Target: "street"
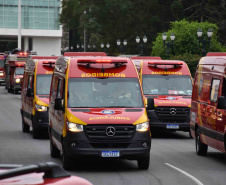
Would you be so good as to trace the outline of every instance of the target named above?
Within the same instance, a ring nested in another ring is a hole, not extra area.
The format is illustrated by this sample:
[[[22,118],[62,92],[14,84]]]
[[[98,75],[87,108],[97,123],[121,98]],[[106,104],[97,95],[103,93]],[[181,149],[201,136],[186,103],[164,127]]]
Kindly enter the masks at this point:
[[[195,150],[195,140],[190,138],[188,133],[182,132],[162,132],[153,134],[150,161],[150,166],[148,170],[139,170],[136,161],[121,160],[113,159],[99,159],[97,160],[85,159],[75,162],[75,166],[74,170],[70,171],[71,174],[85,178],[95,185],[183,185],[201,184],[210,185],[218,185],[225,184],[226,178],[225,174],[226,170],[226,159],[225,154],[214,149],[208,147],[208,153],[206,157],[197,156]],[[51,158],[49,148],[49,138],[44,136],[40,139],[33,139],[31,133],[23,133],[22,130],[20,110],[21,107],[20,94],[17,95],[8,93],[4,86],[0,86],[0,164],[31,164],[50,161],[55,162],[61,166],[62,166],[62,159],[55,159]]]

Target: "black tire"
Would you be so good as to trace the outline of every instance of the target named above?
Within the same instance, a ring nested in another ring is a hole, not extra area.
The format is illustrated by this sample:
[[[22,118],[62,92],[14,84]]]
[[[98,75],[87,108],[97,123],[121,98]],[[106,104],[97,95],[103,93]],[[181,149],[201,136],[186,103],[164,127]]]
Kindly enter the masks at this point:
[[[28,133],[30,130],[30,126],[25,123],[24,120],[23,113],[22,116],[22,130],[24,133]]]
[[[9,92],[10,94],[11,90],[10,88],[6,89],[8,90],[8,94]]]
[[[202,143],[200,137],[199,130],[197,130],[196,135],[196,140],[195,145],[196,143],[196,151],[197,155],[202,156],[206,156],[207,155],[208,147],[207,145]]]
[[[33,131],[32,132],[33,139],[39,139],[40,137],[40,133],[38,129],[36,128],[35,127],[34,123],[32,122]]]
[[[137,160],[138,164],[138,168],[142,170],[147,170],[149,168],[150,158],[150,153],[147,154],[147,155],[141,158],[140,158]]]
[[[53,144],[51,136],[50,137],[50,153],[52,158],[59,158],[61,153],[60,154],[60,150]]]
[[[73,168],[73,164],[71,158],[67,155],[65,150],[64,147],[65,146],[62,146],[63,148],[62,156],[63,160],[63,168],[66,170],[72,170]]]
[[[17,94],[18,92],[14,87],[13,91],[14,89],[14,94]]]

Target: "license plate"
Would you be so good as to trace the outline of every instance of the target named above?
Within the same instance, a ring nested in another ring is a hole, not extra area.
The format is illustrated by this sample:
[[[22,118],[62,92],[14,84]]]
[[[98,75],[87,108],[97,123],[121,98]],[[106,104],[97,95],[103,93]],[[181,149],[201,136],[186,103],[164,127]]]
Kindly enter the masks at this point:
[[[120,156],[119,151],[102,151],[102,157],[119,157]]]
[[[169,124],[165,126],[167,127],[165,128],[170,129],[179,129],[179,125],[171,124]]]

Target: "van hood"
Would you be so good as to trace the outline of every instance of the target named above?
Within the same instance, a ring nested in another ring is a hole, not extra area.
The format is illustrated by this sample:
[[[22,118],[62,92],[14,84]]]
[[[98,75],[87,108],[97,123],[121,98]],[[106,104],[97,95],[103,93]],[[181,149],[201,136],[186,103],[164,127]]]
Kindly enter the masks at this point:
[[[67,119],[72,122],[78,122],[78,121],[82,124],[133,124],[135,125],[144,122],[148,121],[148,120],[145,108],[69,108],[66,110],[70,112],[69,113]]]
[[[186,107],[190,107],[191,105],[191,96],[180,96],[164,95],[153,95],[155,96],[151,95],[149,96],[145,95],[146,98],[149,98],[153,97],[154,99],[154,103],[156,107],[169,106]]]
[[[36,95],[36,102],[37,104],[49,107],[49,95]]]

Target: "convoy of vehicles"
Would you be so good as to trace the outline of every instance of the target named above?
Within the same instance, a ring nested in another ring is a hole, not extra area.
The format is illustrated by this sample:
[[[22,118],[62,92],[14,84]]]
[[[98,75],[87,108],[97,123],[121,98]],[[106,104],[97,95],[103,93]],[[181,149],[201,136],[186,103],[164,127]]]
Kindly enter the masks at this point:
[[[148,115],[150,124],[151,131],[160,130],[166,130],[177,131],[175,130],[190,132],[189,120],[190,122],[190,110],[192,90],[192,81],[189,69],[185,62],[181,61],[165,60],[160,60],[160,58],[154,59],[150,59],[139,57],[143,60],[140,64],[140,69],[139,74],[144,96],[152,102],[151,110],[148,111]]]
[[[55,62],[58,57],[54,56],[50,57],[42,56],[34,56],[26,62],[23,81],[22,85],[21,96],[22,105],[21,109],[22,123],[22,128],[23,132],[29,132],[31,126],[33,130],[32,134],[35,139],[39,138],[42,133],[44,132],[48,133],[48,125],[49,119],[48,115],[49,99],[50,88],[53,70]]]
[[[172,60],[163,60],[159,57],[131,57],[131,59],[124,57],[108,57],[104,52],[66,52],[63,57],[32,56],[29,60],[27,55],[22,53],[7,55],[0,55],[0,83],[5,82],[6,89],[15,93],[21,90],[21,100],[22,132],[29,132],[31,126],[33,130],[33,138],[39,138],[44,133],[48,133],[50,138],[50,153],[53,158],[63,156],[63,167],[67,170],[73,168],[73,160],[85,157],[101,157],[120,158],[132,160],[137,160],[139,169],[149,169],[151,142],[151,131],[159,130],[182,131],[189,132],[196,142],[196,151],[198,155],[207,155],[208,145],[226,153],[226,132],[224,123],[226,119],[226,53],[209,53],[201,59],[198,65],[193,86],[190,72],[185,62]],[[45,178],[43,184],[50,183],[56,169],[58,174],[54,177],[60,178],[65,184],[69,184],[76,179],[82,184],[91,184],[87,181],[77,177],[63,178],[70,176],[62,170],[62,174],[58,176],[62,169],[51,163],[34,166],[30,166],[31,171],[27,171],[27,167],[19,166],[9,170],[5,167],[0,167],[0,183],[18,181],[27,181],[26,176],[20,177],[12,177],[16,174],[28,174],[28,179],[32,172],[38,172],[38,168],[44,165]],[[31,174],[37,180],[43,178],[40,174]],[[50,176],[48,168],[54,169]]]
[[[18,53],[20,54],[16,54],[8,55],[6,59],[5,66],[5,86],[7,90],[8,88],[8,92],[12,92],[12,90],[15,94],[19,92],[17,91],[21,91],[21,88],[23,76],[25,63],[28,57],[26,53]]]
[[[210,146],[223,152],[226,152],[226,132],[225,128],[226,114],[226,59],[226,53],[208,53],[207,56],[200,59],[196,72],[195,77],[192,95],[191,112],[191,118],[190,125],[191,133],[192,137],[196,139],[196,151],[198,155],[203,155],[203,156],[207,154],[208,146]]]
[[[49,121],[50,149],[52,157],[59,157],[61,152],[63,156],[63,168],[68,169],[73,168],[73,160],[83,157],[112,157],[129,159],[138,161],[138,167],[141,169],[148,169],[150,157],[151,139],[150,129],[138,76],[132,61],[128,58],[96,56],[91,56],[87,57],[60,57],[57,61],[54,70],[51,86],[49,112]]]
[[[0,53],[0,85],[3,83],[5,83],[5,73],[4,69],[5,61],[5,53]]]

